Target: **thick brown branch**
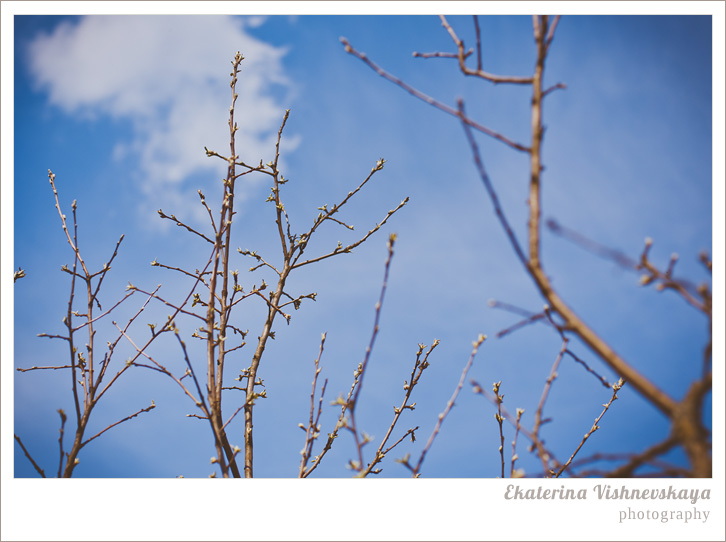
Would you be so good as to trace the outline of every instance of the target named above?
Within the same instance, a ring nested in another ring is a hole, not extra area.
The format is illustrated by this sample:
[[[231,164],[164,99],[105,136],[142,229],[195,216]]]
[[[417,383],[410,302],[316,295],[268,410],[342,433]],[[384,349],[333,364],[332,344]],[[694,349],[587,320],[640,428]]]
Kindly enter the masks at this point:
[[[542,82],[547,49],[547,38],[548,19],[544,16],[540,19],[535,15],[534,24],[538,52],[533,84],[532,113],[532,140],[530,158],[529,220],[528,224],[529,240],[529,256],[527,264],[527,270],[550,307],[562,317],[565,326],[578,335],[603,361],[662,412],[672,418],[676,402],[624,360],[603,340],[581,320],[559,296],[552,287],[549,279],[542,268],[540,258],[541,186],[541,150],[544,131],[542,123]]]

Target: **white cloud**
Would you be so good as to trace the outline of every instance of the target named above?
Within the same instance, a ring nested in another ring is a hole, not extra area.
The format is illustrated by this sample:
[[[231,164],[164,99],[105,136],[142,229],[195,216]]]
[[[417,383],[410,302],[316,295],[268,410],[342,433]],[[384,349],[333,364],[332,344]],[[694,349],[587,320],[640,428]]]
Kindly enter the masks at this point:
[[[283,70],[282,59],[287,50],[263,42],[247,34],[244,26],[257,27],[265,21],[260,18],[247,19],[217,16],[89,16],[72,23],[64,21],[51,34],[41,35],[30,44],[29,68],[37,89],[47,92],[50,102],[67,113],[94,120],[101,117],[130,121],[133,131],[133,140],[117,142],[113,157],[138,159],[139,180],[145,195],[154,194],[160,196],[154,204],[178,201],[185,180],[192,174],[212,170],[216,176],[224,176],[224,162],[207,158],[202,150],[206,146],[223,154],[229,150],[227,120],[230,101],[229,76],[233,54],[240,50],[245,57],[239,79],[236,118],[238,124],[237,151],[243,159],[252,163],[271,159],[277,130],[287,104],[279,104],[270,92],[276,85],[289,93],[291,85]],[[296,138],[288,138],[286,144],[289,149],[297,144]]]

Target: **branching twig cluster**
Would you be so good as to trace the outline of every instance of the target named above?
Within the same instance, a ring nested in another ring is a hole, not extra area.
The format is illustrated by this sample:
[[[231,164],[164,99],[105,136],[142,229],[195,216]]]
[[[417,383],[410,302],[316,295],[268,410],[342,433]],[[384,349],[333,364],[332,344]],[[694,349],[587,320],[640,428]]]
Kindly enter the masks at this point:
[[[77,201],[72,202],[72,233],[69,228],[67,216],[62,212],[54,175],[50,170],[48,174],[55,199],[55,204],[66,239],[74,255],[73,267],[63,266],[61,270],[71,276],[70,290],[66,313],[62,320],[66,331],[61,334],[40,333],[40,337],[63,340],[67,343],[69,363],[49,366],[37,366],[16,369],[21,372],[40,370],[70,370],[72,396],[75,414],[74,419],[76,426],[73,442],[68,452],[64,448],[63,440],[67,415],[60,408],[61,423],[59,443],[60,453],[58,477],[71,477],[80,460],[78,456],[82,448],[108,430],[144,412],[148,412],[155,407],[154,403],[108,426],[89,438],[85,436],[93,410],[112,385],[141,357],[141,349],[114,372],[111,366],[115,351],[121,340],[140,314],[144,311],[154,294],[149,295],[136,313],[122,327],[113,322],[119,332],[116,337],[106,343],[106,349],[98,348],[96,324],[137,292],[133,289],[107,310],[103,310],[99,296],[102,284],[117,254],[124,236],[119,239],[110,258],[103,264],[100,270],[93,272],[88,268],[79,248],[77,213]],[[14,436],[38,473],[45,478],[44,472],[32,458],[19,436]],[[156,339],[155,334],[144,344],[144,350]],[[84,348],[80,347],[84,340],[80,336],[83,331],[86,336]]]
[[[314,457],[309,467],[307,465],[312,453],[314,441],[318,438],[321,428],[319,424],[323,396],[327,384],[326,380],[321,391],[317,412],[314,422],[315,406],[314,399],[317,379],[320,372],[319,361],[322,354],[325,334],[322,339],[320,353],[315,362],[315,373],[311,398],[310,416],[308,425],[298,424],[306,433],[306,437],[299,474],[301,478],[307,477],[314,471],[331,448],[341,429],[346,429],[352,434],[356,447],[357,459],[349,461],[348,466],[360,477],[381,473],[381,469],[376,467],[384,458],[389,453],[409,436],[415,442],[415,432],[419,427],[410,428],[397,440],[392,445],[387,445],[402,413],[406,410],[415,410],[416,402],[410,403],[412,393],[423,373],[429,366],[428,356],[439,344],[439,340],[434,340],[431,346],[427,348],[424,344],[419,344],[413,369],[409,380],[405,381],[403,386],[405,394],[400,406],[394,406],[394,416],[372,459],[366,464],[364,460],[364,447],[373,441],[373,437],[358,428],[356,421],[356,408],[358,404],[364,376],[367,370],[375,341],[379,331],[380,316],[385,295],[396,236],[393,234],[389,237],[388,250],[383,281],[378,301],[375,306],[375,315],[373,331],[363,359],[354,372],[354,380],[346,398],[340,397],[332,404],[342,407],[334,429],[330,432],[321,453]]]
[[[473,348],[470,357],[463,370],[459,381],[444,409],[438,416],[437,422],[431,434],[416,463],[412,466],[409,454],[399,461],[402,464],[411,472],[413,477],[419,477],[421,468],[425,458],[432,445],[439,433],[442,426],[443,422],[453,407],[466,379],[467,375],[470,370],[479,348],[486,339],[485,335],[480,334],[477,339],[473,343]]]
[[[192,336],[206,342],[207,370],[206,402],[198,385],[197,405],[204,411],[200,418],[209,420],[217,449],[216,463],[220,465],[223,476],[228,476],[228,469],[235,478],[242,475],[235,459],[241,448],[230,446],[227,435],[228,426],[240,412],[244,412],[244,477],[252,477],[254,456],[253,431],[253,413],[256,400],[268,396],[258,373],[268,341],[275,338],[274,324],[279,316],[289,324],[291,319],[290,306],[297,311],[305,299],[316,300],[316,293],[292,295],[287,290],[288,279],[295,269],[339,255],[350,253],[381,228],[389,218],[407,203],[408,197],[384,216],[382,220],[356,241],[345,246],[341,243],[321,255],[308,256],[306,250],[310,241],[325,223],[341,225],[350,230],[355,229],[339,217],[340,210],[384,167],[385,160],[379,159],[366,178],[340,201],[330,207],[323,205],[310,228],[300,234],[294,234],[282,197],[282,188],[289,181],[279,169],[281,139],[290,111],[286,111],[277,134],[274,159],[266,164],[251,165],[240,159],[235,149],[235,134],[238,128],[235,118],[236,87],[242,56],[238,53],[233,62],[233,71],[231,75],[232,102],[228,124],[230,132],[230,155],[226,156],[205,147],[207,156],[222,159],[228,164],[219,219],[215,223],[214,214],[201,190],[198,196],[210,219],[211,233],[205,233],[160,210],[160,215],[212,245],[212,252],[203,272],[193,272],[155,262],[151,263],[193,277],[208,290],[206,302],[197,291],[192,298],[192,305],[206,308],[206,314],[197,316],[204,323]],[[238,272],[231,268],[231,234],[234,212],[235,183],[241,177],[252,173],[265,175],[273,182],[267,201],[274,205],[274,223],[280,245],[281,261],[277,263],[254,250],[237,248],[237,252],[256,261],[249,272],[264,268],[271,270],[277,278],[275,285],[268,285],[264,280],[246,292],[240,281]],[[248,298],[261,299],[266,306],[266,315],[249,365],[240,369],[236,379],[242,386],[231,386],[225,383],[225,365],[230,354],[244,347],[247,333],[232,323],[232,309]],[[244,391],[245,401],[225,420],[222,413],[223,391],[232,389]],[[316,435],[313,424],[308,427],[306,450]],[[231,335],[240,335],[240,341],[234,345],[229,342]],[[195,379],[193,365],[187,360],[188,371]],[[158,298],[169,306],[174,305]]]
[[[179,301],[169,300],[159,294],[160,286],[149,290],[129,284],[125,296],[104,313],[99,300],[99,291],[117,253],[122,237],[108,262],[97,272],[89,271],[78,247],[75,200],[73,204],[73,234],[69,233],[66,217],[61,211],[53,173],[49,174],[64,232],[75,256],[73,268],[62,267],[71,277],[70,299],[64,323],[68,332],[64,334],[43,336],[68,341],[71,359],[68,364],[18,369],[22,371],[70,369],[77,424],[76,436],[70,452],[63,451],[63,435],[66,419],[63,411],[60,445],[63,476],[70,476],[78,462],[77,455],[81,448],[110,429],[155,407],[154,402],[89,437],[84,437],[91,412],[99,400],[124,372],[135,366],[149,369],[171,378],[191,400],[198,411],[187,416],[208,421],[216,450],[212,463],[218,464],[223,477],[253,477],[253,410],[257,399],[266,397],[267,393],[258,372],[268,340],[275,338],[274,324],[279,316],[290,323],[289,307],[298,310],[304,300],[316,300],[316,292],[292,296],[287,289],[288,278],[295,269],[342,254],[349,254],[366,241],[408,202],[408,197],[384,215],[382,219],[355,241],[345,246],[341,243],[322,254],[308,255],[306,250],[311,239],[328,223],[354,229],[341,218],[341,210],[384,167],[385,159],[379,159],[363,181],[333,206],[323,205],[310,227],[301,234],[295,234],[282,199],[282,187],[288,182],[279,169],[281,139],[290,112],[285,112],[276,139],[274,159],[266,164],[248,165],[236,152],[235,104],[238,97],[236,90],[243,55],[237,53],[234,59],[230,85],[232,97],[228,120],[230,149],[228,157],[205,148],[207,156],[224,160],[227,166],[219,211],[213,211],[202,191],[197,191],[209,220],[207,232],[159,209],[159,216],[192,234],[209,248],[209,256],[201,268],[192,270],[154,260],[150,265],[179,273],[192,281],[187,294]],[[248,174],[266,175],[273,183],[267,202],[274,204],[274,221],[280,244],[281,259],[278,263],[252,250],[236,249],[241,255],[253,258],[256,263],[249,272],[268,267],[277,276],[276,284],[268,285],[265,281],[246,290],[232,264],[232,227],[236,213],[234,206],[236,181]],[[238,355],[246,345],[248,331],[233,321],[233,309],[246,299],[262,299],[267,312],[250,361],[246,366]],[[136,293],[147,297],[139,311],[124,325],[113,322],[117,332],[105,355],[95,349],[95,324]],[[148,323],[152,336],[141,342],[132,337],[130,328],[152,299],[172,311],[163,325]],[[156,358],[148,346],[157,338],[172,331],[184,360],[183,374],[179,374]],[[190,337],[201,341],[205,351],[206,379],[199,377],[195,351],[188,348],[177,325],[177,317],[191,318],[198,325]],[[243,449],[232,445],[228,436],[231,424],[242,411],[244,415],[244,466],[238,466],[237,456]],[[134,353],[115,374],[111,375],[110,364],[114,352],[122,338],[130,345]],[[244,401],[231,415],[224,417],[223,391],[244,391]],[[82,312],[73,309],[78,281],[85,287],[87,301]],[[225,373],[226,364],[235,361],[239,386],[231,385]],[[79,351],[77,334],[86,331],[88,338],[85,351]],[[45,476],[17,435],[17,441],[40,474]],[[15,274],[16,281],[26,274],[20,268]],[[307,437],[311,446],[316,434],[312,431]]]

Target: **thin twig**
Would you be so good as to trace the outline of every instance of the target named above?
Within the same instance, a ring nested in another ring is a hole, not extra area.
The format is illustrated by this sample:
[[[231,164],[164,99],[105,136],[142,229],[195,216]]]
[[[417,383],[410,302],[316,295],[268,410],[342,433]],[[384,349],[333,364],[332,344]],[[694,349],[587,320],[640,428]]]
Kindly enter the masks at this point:
[[[135,413],[124,418],[110,425],[85,441],[81,446],[85,446],[93,440],[97,438],[110,429],[116,426],[137,416],[142,413],[148,412],[156,406],[152,400],[150,407],[143,408],[139,410]]]
[[[433,58],[446,58],[459,59],[459,53],[433,52],[429,53],[425,53],[413,52],[412,56],[416,58],[422,58],[426,59]],[[467,57],[474,53],[470,50],[464,54]]]
[[[519,434],[521,427],[520,421],[525,409],[521,408],[516,408],[516,425],[515,434],[514,438],[512,442],[512,453],[511,462],[510,477],[514,478],[519,471],[515,471],[515,463],[518,459],[518,456],[516,452],[517,442]]]
[[[388,255],[384,267],[384,275],[378,300],[375,306],[375,312],[374,325],[370,340],[365,352],[365,356],[361,365],[361,374],[358,385],[352,399],[350,410],[354,412],[362,387],[362,383],[370,358],[373,347],[379,331],[379,323],[382,306],[387,288],[390,267],[394,252],[394,245],[397,237],[396,234],[391,234],[387,243]]]
[[[214,241],[213,241],[203,234],[199,232],[193,228],[185,224],[173,215],[166,215],[160,208],[157,212],[162,219],[167,219],[173,222],[178,226],[184,228],[190,232],[200,237],[209,243],[214,245]]]
[[[479,24],[478,15],[473,15],[476,36],[477,63],[477,70],[482,71],[482,57],[481,34]]]
[[[16,370],[20,372],[25,372],[35,370],[51,369],[52,370],[71,368],[73,366],[69,365],[64,365],[62,366],[35,366],[28,368],[17,368]]]
[[[558,369],[568,345],[569,340],[563,336],[562,346],[552,366],[541,395],[539,403],[535,412],[535,419],[532,433],[536,438],[536,442],[541,443],[539,436],[539,431],[543,423],[543,412],[544,406],[549,394],[551,387],[558,375]],[[549,456],[543,449],[537,448],[538,455],[542,461],[544,472],[548,474],[550,470],[549,463]]]
[[[501,384],[501,380],[493,385],[493,392],[494,392],[497,404],[497,412],[495,415],[495,419],[497,420],[500,434],[500,445],[498,449],[501,461],[501,478],[504,478],[505,465],[504,454],[504,441],[505,439],[503,431],[503,424],[504,418],[502,415],[502,405],[504,396],[499,394]]]
[[[324,350],[324,345],[326,337],[326,333],[322,333],[319,353],[314,362],[315,369],[310,400],[310,412],[309,421],[307,427],[300,425],[306,432],[305,443],[301,452],[302,455],[299,472],[299,477],[303,476],[309,459],[312,453],[313,444],[319,433],[319,426],[318,424],[322,409],[322,403],[325,390],[327,383],[327,378],[323,386],[319,400],[317,418],[314,419],[315,411],[315,396],[318,377],[321,371],[319,364]]]
[[[467,375],[472,365],[479,348],[486,338],[486,336],[480,334],[475,342],[473,340],[473,348],[470,357],[463,370],[459,381],[443,412],[438,415],[437,423],[424,448],[422,451],[417,463],[414,467],[411,467],[406,460],[403,464],[411,470],[413,477],[420,477],[420,470],[426,455],[431,447],[440,430],[444,420],[454,405],[456,399],[463,385]]]
[[[391,234],[387,245],[388,253],[384,268],[384,275],[378,301],[375,306],[374,326],[371,335],[369,343],[366,349],[363,361],[359,365],[359,375],[356,379],[357,385],[352,397],[349,401],[348,413],[349,411],[350,421],[345,427],[350,430],[354,438],[358,455],[358,462],[350,462],[350,465],[361,474],[363,470],[363,461],[362,450],[364,445],[370,442],[369,435],[363,434],[363,439],[361,442],[355,420],[355,412],[363,381],[370,359],[371,354],[379,331],[379,325],[381,310],[387,287],[390,266],[394,251],[393,250],[396,238],[396,234]]]
[[[596,419],[591,428],[584,436],[580,443],[567,461],[560,468],[554,476],[555,477],[559,477],[570,464],[585,443],[594,432],[600,428],[598,424],[613,403],[617,398],[617,393],[626,382],[621,378],[617,383],[612,386],[613,393],[608,403],[603,405],[603,410]]]

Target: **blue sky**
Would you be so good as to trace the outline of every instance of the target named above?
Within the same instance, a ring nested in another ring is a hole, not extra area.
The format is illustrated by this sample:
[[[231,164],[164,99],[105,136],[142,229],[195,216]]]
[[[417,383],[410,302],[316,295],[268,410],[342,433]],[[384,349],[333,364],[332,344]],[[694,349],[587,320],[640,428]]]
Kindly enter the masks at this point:
[[[60,333],[69,283],[60,266],[72,263],[46,175],[52,168],[65,214],[77,199],[81,251],[95,268],[106,261],[121,233],[126,236],[101,298],[109,305],[122,296],[128,281],[172,298],[188,286],[179,277],[148,265],[154,259],[172,265],[203,265],[207,249],[157,216],[157,208],[201,226],[204,219],[196,190],[217,201],[224,170],[202,148],[226,151],[229,63],[237,49],[245,55],[240,82],[238,150],[247,162],[272,159],[276,132],[285,109],[291,110],[282,145],[284,196],[294,229],[305,231],[323,204],[332,204],[358,185],[381,156],[388,163],[343,215],[356,232],[332,228],[319,238],[318,252],[356,239],[408,195],[410,202],[356,252],[303,269],[288,282],[294,293],[318,292],[316,303],[304,303],[266,352],[261,371],[269,397],[255,409],[256,476],[295,477],[304,438],[297,424],[307,420],[313,367],[322,331],[327,333],[321,376],[329,379],[324,405],[346,392],[370,337],[390,232],[398,235],[379,334],[361,396],[358,424],[378,439],[385,433],[420,344],[441,340],[413,398],[418,407],[400,420],[398,432],[419,424],[416,444],[402,444],[383,465],[382,477],[406,477],[407,471],[392,460],[408,453],[417,457],[458,381],[478,333],[488,334],[469,375],[488,389],[500,379],[507,409],[523,408],[529,428],[547,375],[561,345],[558,336],[543,326],[530,326],[499,340],[495,333],[519,321],[516,316],[488,307],[490,298],[538,312],[543,303],[506,242],[477,174],[460,123],[401,91],[342,50],[340,35],[397,77],[450,105],[463,96],[470,116],[518,141],[529,142],[529,89],[464,79],[453,60],[413,58],[411,52],[454,51],[453,43],[436,16],[102,17],[15,17],[14,82],[14,264],[28,275],[14,286],[15,367],[65,363],[66,344],[35,337],[39,332]],[[696,258],[702,249],[712,254],[711,17],[618,16],[568,16],[561,19],[547,64],[546,84],[565,83],[568,89],[552,93],[545,101],[544,216],[637,258],[647,236],[653,239],[652,259],[665,268],[672,252],[680,255],[676,276],[711,284]],[[678,399],[697,375],[707,334],[705,318],[672,293],[638,287],[638,276],[546,232],[543,241],[544,267],[563,296],[623,357]],[[170,381],[140,368],[129,373],[99,407],[91,432],[154,402],[158,408],[112,430],[82,451],[78,477],[206,477],[215,470],[208,460],[215,452],[206,424],[184,416],[195,408]],[[500,468],[495,410],[466,383],[423,467],[424,477],[496,477]],[[47,472],[57,469],[58,408],[73,411],[67,374],[39,371],[14,375],[14,429]],[[546,411],[553,421],[542,429],[548,444],[562,461],[573,451],[611,394],[567,358],[553,387]],[[639,451],[667,436],[667,421],[627,386],[582,453]],[[495,73],[529,75],[535,57],[530,16],[497,16],[481,18],[485,69]],[[521,241],[525,238],[527,157],[478,134],[484,163]],[[266,179],[245,183],[239,197],[235,246],[275,255],[275,232]],[[347,477],[346,462],[355,455],[351,436],[344,432],[317,472],[322,477]],[[258,306],[239,312],[240,326],[256,337],[261,325]],[[475,44],[471,17],[448,18],[468,46]],[[576,340],[572,349],[610,381],[614,375]],[[518,466],[535,475],[539,464],[521,439]],[[36,473],[15,445],[14,476],[31,478]],[[181,372],[183,361],[174,346],[161,346],[155,353]],[[147,323],[164,321],[164,309],[153,306],[134,333],[146,337]],[[323,432],[333,427],[338,408],[324,408]],[[141,300],[134,296],[116,318],[137,310]],[[242,445],[241,420],[230,431],[232,443]],[[233,265],[244,272],[251,264],[240,255]],[[259,284],[265,273],[256,272],[243,280]],[[238,364],[247,363],[252,350],[243,350]],[[229,413],[241,403],[229,395]],[[514,433],[507,427],[506,450]],[[668,458],[682,464],[681,453]]]
[[[492,336],[516,318],[487,308],[490,297],[536,310],[542,304],[507,249],[471,163],[458,123],[408,96],[344,53],[336,38],[343,36],[392,72],[447,102],[467,94],[470,113],[503,133],[526,138],[528,107],[522,89],[477,85],[456,76],[454,61],[413,60],[409,52],[451,49],[437,18],[415,17],[285,17],[264,19],[188,17],[19,18],[16,23],[15,260],[29,275],[16,288],[16,364],[36,364],[33,358],[66,354],[62,345],[33,338],[38,332],[58,330],[68,282],[56,269],[70,258],[47,181],[47,168],[55,171],[63,205],[78,199],[81,242],[91,261],[100,265],[121,233],[126,235],[108,298],[128,282],[149,287],[178,279],[148,266],[154,258],[170,263],[194,241],[162,222],[154,211],[159,207],[200,224],[197,188],[212,196],[223,171],[203,154],[203,146],[225,150],[228,51],[244,51],[240,113],[243,156],[271,160],[276,129],[286,108],[292,110],[283,148],[290,214],[304,228],[317,208],[355,187],[380,156],[389,162],[346,219],[367,228],[408,195],[412,202],[357,254],[319,265],[293,289],[318,291],[318,302],[299,311],[290,327],[282,327],[264,374],[272,396],[294,394],[305,398],[320,332],[330,337],[322,363],[327,375],[344,379],[331,392],[342,393],[367,341],[382,273],[387,231],[399,234],[380,338],[366,389],[372,409],[395,400],[419,342],[443,341],[418,402],[440,411],[457,380],[473,338],[480,332],[492,335],[471,376],[481,381],[502,380],[509,398],[526,397],[514,377],[540,382],[557,351],[558,337],[536,327],[499,341]],[[646,236],[655,238],[654,257],[666,261],[672,251],[684,255],[678,270],[697,281],[706,278],[694,261],[699,250],[711,248],[710,21],[705,18],[571,18],[562,21],[548,67],[549,83],[563,81],[570,87],[547,101],[545,213],[599,241],[637,255]],[[698,353],[704,338],[704,321],[676,298],[637,288],[637,275],[625,273],[550,236],[544,240],[548,269],[576,308],[627,356],[670,357],[651,377],[674,393],[684,392],[688,379],[672,378],[690,367],[675,361]],[[485,462],[488,404],[463,397],[428,461],[430,470],[444,476],[486,476],[494,472]],[[55,418],[41,413],[68,399],[53,373],[16,376],[16,424],[35,422],[27,445],[36,450]],[[490,71],[524,73],[531,61],[529,17],[483,20]],[[526,163],[518,154],[482,139],[484,158],[516,225],[522,226]],[[209,467],[187,456],[141,466],[104,460],[100,441],[98,455],[87,451],[88,476],[135,476],[204,475]],[[261,250],[272,242],[266,185],[254,181],[243,193],[238,245]],[[107,436],[107,446],[135,441],[158,425],[180,424],[173,438],[186,439],[183,428],[203,425],[182,417],[172,421],[154,412]],[[260,476],[293,475],[301,435],[292,430],[284,445],[274,437],[268,454],[276,460],[258,465]],[[178,393],[173,386],[137,370],[145,392],[113,398],[134,407]],[[292,423],[307,405],[266,405],[258,409],[260,431],[273,411]],[[456,435],[466,424],[465,409],[479,425],[471,438],[480,444],[467,452]],[[50,387],[36,405],[26,394],[47,382]],[[448,462],[443,450],[456,446],[463,459]],[[470,34],[471,20],[453,17],[452,24]],[[324,472],[346,474],[332,459]],[[132,33],[137,37],[119,51],[119,43]],[[33,472],[18,461],[16,474]],[[331,232],[347,242],[355,234]],[[666,426],[647,432],[645,443]],[[649,316],[667,314],[657,326]],[[200,460],[213,448],[201,445]],[[654,411],[650,427],[662,422]],[[406,472],[392,464],[385,471]]]

